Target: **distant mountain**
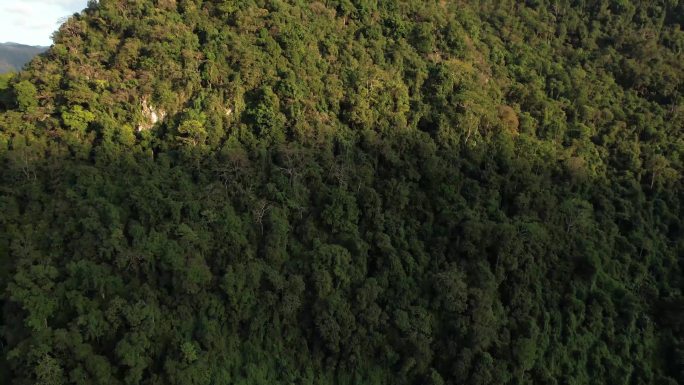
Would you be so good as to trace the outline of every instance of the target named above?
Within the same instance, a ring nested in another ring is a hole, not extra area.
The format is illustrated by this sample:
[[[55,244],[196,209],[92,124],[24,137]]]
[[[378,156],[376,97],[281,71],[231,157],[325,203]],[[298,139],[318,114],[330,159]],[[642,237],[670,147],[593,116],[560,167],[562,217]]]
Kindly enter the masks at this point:
[[[19,70],[36,55],[45,51],[48,47],[23,45],[16,43],[0,43],[0,73],[4,73]]]

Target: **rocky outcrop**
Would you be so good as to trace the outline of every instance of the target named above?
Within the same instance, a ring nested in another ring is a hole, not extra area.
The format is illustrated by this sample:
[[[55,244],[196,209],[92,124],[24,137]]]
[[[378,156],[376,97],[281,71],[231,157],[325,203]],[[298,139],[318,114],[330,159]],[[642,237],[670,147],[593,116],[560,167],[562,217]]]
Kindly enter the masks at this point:
[[[157,123],[164,120],[167,114],[165,110],[158,108],[156,108],[150,104],[148,102],[147,98],[143,98],[141,103],[142,109],[143,121],[137,127],[138,132],[151,129]]]

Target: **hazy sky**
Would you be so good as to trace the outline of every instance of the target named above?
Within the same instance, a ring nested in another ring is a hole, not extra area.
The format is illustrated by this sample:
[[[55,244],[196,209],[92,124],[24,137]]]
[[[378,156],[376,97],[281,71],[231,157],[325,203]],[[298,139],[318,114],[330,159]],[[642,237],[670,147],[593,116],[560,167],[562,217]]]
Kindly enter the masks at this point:
[[[13,42],[31,45],[52,45],[51,34],[59,27],[59,20],[85,8],[88,0],[0,0],[0,42]]]

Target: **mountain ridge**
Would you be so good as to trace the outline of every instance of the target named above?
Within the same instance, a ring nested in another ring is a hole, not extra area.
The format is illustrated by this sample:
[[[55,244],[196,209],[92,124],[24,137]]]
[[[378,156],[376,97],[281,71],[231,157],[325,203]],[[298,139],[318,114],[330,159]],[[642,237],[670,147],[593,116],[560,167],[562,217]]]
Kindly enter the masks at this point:
[[[42,46],[34,46],[11,42],[0,43],[0,74],[10,72],[18,71],[35,56],[45,51],[50,47]]]

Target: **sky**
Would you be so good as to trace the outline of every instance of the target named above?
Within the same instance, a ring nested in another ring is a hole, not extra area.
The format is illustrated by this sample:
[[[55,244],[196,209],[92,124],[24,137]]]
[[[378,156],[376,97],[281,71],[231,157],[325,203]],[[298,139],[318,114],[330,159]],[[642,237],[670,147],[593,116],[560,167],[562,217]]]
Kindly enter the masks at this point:
[[[30,45],[40,45],[47,46],[52,44],[51,35],[59,27],[60,19],[86,8],[87,0],[0,0],[0,42],[12,42]]]

